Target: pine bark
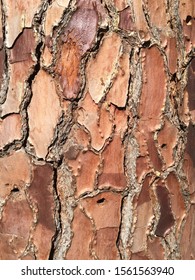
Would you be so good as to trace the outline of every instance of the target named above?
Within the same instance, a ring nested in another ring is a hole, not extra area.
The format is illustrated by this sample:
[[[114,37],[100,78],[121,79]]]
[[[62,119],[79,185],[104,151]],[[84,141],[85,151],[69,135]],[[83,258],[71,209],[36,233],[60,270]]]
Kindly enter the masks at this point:
[[[18,0],[1,0],[0,9],[0,165],[0,259],[125,259],[129,260],[146,259],[195,259],[195,7],[194,0],[63,0]]]

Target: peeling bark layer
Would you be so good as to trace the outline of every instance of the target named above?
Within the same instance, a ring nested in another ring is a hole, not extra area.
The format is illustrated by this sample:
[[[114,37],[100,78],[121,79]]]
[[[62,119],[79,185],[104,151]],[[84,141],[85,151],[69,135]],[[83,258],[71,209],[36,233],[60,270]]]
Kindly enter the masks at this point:
[[[0,259],[126,259],[130,260],[149,259],[195,259],[195,62],[195,8],[193,0],[154,1],[150,0],[85,0],[21,1],[1,0],[0,5],[0,192]]]

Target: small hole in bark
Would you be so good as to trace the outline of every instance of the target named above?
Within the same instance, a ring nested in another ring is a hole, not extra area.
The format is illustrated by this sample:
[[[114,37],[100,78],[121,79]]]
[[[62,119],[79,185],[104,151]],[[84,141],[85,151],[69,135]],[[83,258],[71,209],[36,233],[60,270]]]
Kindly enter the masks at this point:
[[[16,187],[10,192],[14,193],[19,192],[19,189]]]
[[[105,198],[102,198],[98,200],[97,201],[98,204],[102,204],[105,200]]]
[[[161,148],[164,148],[168,145],[164,143],[164,144],[161,145]]]
[[[177,77],[175,72],[173,75],[172,73],[171,81],[177,81]]]
[[[186,126],[185,125],[181,123],[180,125],[180,129],[184,131],[186,130]]]
[[[188,24],[191,20],[192,18],[189,14],[186,18],[186,23]]]
[[[150,46],[151,42],[150,40],[146,41],[145,41],[142,46],[144,47],[142,48],[148,48]]]

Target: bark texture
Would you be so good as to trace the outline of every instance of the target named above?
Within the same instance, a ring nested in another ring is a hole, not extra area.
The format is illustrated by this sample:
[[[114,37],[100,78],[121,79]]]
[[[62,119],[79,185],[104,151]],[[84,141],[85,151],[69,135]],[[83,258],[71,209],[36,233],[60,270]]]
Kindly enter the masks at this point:
[[[0,9],[0,112],[1,116],[0,125],[0,259],[195,259],[195,5],[194,0],[57,0],[1,0]]]

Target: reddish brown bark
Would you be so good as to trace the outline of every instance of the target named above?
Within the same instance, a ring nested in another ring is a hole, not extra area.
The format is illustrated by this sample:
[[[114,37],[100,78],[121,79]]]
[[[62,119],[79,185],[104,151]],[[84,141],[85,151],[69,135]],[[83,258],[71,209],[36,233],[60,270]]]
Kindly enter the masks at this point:
[[[0,6],[0,177],[0,259],[183,259],[195,259],[195,112],[195,8],[193,0],[154,1],[150,0],[85,0],[21,1],[2,0]]]

